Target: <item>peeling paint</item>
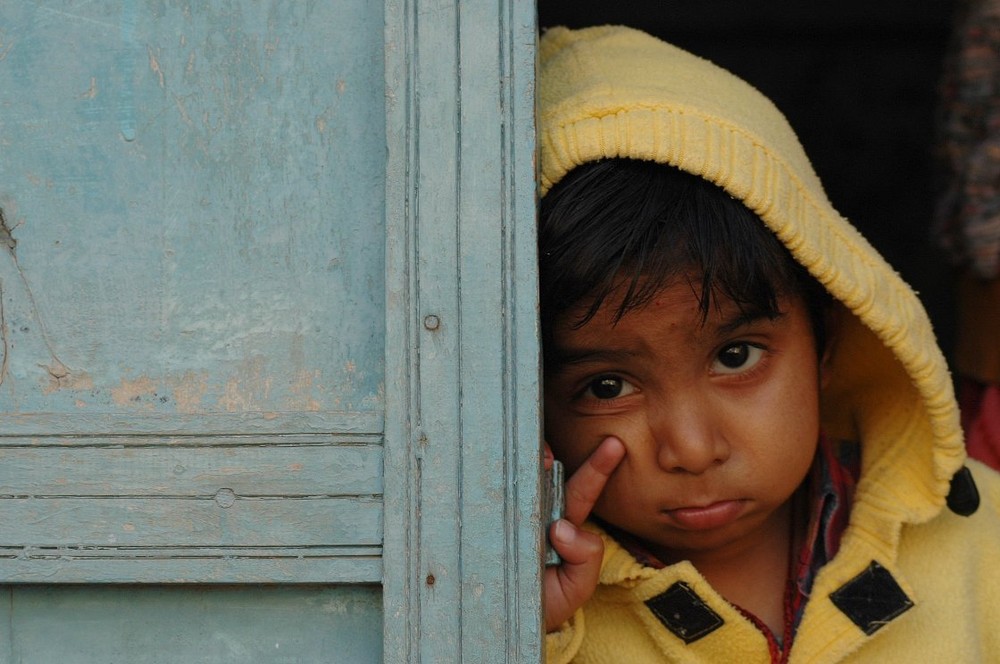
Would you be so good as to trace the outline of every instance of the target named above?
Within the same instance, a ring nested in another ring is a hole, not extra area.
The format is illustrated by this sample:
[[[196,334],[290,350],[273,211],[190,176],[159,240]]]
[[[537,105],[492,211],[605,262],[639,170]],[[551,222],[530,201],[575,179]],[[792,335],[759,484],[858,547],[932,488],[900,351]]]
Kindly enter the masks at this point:
[[[188,114],[185,103],[185,98],[174,94],[174,100],[182,120],[187,126],[194,126],[194,123]]]
[[[153,404],[141,401],[143,397],[155,395],[157,387],[156,383],[146,376],[143,376],[133,380],[122,378],[119,387],[111,389],[111,393],[112,399],[115,404],[122,407],[135,407],[138,405],[145,409],[152,408]]]
[[[202,400],[208,388],[208,375],[204,373],[197,373],[189,371],[182,376],[177,384],[173,386],[173,396],[178,412],[186,414],[200,413]]]
[[[94,382],[91,376],[85,372],[71,372],[58,361],[52,365],[44,365],[43,367],[48,375],[48,383],[43,389],[43,394],[47,395],[60,390],[92,390],[94,387]]]
[[[22,269],[17,256],[18,241],[13,235],[13,231],[23,224],[23,219],[13,225],[9,225],[4,215],[4,211],[0,207],[0,245],[8,254],[26,295],[29,312],[37,327],[41,340],[48,355],[49,363],[37,365],[44,369],[48,382],[42,393],[47,394],[65,387],[72,387],[77,384],[88,385],[89,377],[83,372],[75,372],[67,367],[59,358],[50,339],[26,274]],[[13,346],[10,340],[7,318],[3,305],[6,294],[3,281],[0,280],[0,340],[4,355],[3,361],[0,367],[0,384],[6,378],[9,368],[9,356]]]
[[[149,65],[152,72],[158,76],[159,87],[162,89],[165,88],[165,76],[158,59],[151,46],[147,45],[147,49],[149,61]]]
[[[286,406],[291,410],[318,411],[322,409],[321,404],[311,395],[321,374],[320,370],[300,370],[296,375],[290,387],[290,391],[295,397],[287,401]]]
[[[7,42],[5,39],[5,35],[0,31],[0,61],[3,61],[10,53],[14,46],[14,42]]]
[[[246,361],[237,376],[230,377],[226,382],[223,395],[218,399],[218,406],[228,412],[248,412],[260,410],[263,403],[268,400],[271,391],[272,377],[264,375],[265,358],[261,356],[256,356]]]
[[[330,44],[328,34],[303,29],[304,14],[315,11],[321,26],[344,13],[321,3],[296,9],[295,24],[282,23],[284,14],[267,5],[233,13],[183,1],[90,6],[81,19],[67,13],[38,14],[60,22],[51,39],[24,41],[19,31],[0,25],[0,56],[20,66],[0,70],[9,97],[9,129],[0,140],[6,154],[17,154],[6,175],[22,189],[0,192],[6,220],[0,224],[0,396],[8,413],[56,421],[81,417],[97,423],[103,415],[130,412],[149,422],[229,421],[223,413],[254,413],[253,422],[334,411],[379,408],[374,392],[382,370],[384,234],[378,212],[383,191],[385,126],[382,116],[382,25],[369,25]],[[63,33],[87,41],[71,68],[58,64],[65,51]],[[318,70],[307,59],[319,48],[329,56]],[[86,36],[62,22],[91,19]],[[351,190],[324,203],[323,195],[333,185]],[[77,232],[80,218],[88,219],[87,233]],[[69,146],[68,151],[42,149],[51,144]],[[259,354],[259,368],[242,360]],[[154,220],[148,210],[169,210]],[[345,356],[357,362],[345,372]],[[348,163],[330,156],[352,154]],[[117,131],[134,144],[119,143]]]
[[[96,77],[91,76],[90,83],[88,90],[80,94],[75,97],[79,100],[88,99],[95,99],[98,93],[97,86]]]

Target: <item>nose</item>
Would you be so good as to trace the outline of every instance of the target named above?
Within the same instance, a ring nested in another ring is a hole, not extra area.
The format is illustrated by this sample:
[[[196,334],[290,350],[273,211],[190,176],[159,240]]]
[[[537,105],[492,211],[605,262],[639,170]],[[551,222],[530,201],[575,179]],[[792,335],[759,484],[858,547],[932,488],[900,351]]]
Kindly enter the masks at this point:
[[[658,465],[667,472],[699,475],[727,461],[731,452],[730,443],[707,404],[699,403],[696,399],[653,410],[649,414],[649,426]]]

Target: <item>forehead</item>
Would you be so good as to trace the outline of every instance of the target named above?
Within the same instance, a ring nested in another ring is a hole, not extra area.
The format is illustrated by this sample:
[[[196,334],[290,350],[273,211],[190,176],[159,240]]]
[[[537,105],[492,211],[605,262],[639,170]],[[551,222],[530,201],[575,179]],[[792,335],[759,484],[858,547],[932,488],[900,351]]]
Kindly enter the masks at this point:
[[[621,280],[595,311],[591,312],[592,302],[587,300],[568,310],[566,314],[556,321],[555,331],[557,335],[575,332],[603,330],[611,331],[621,328],[637,318],[670,315],[689,320],[691,327],[703,327],[707,319],[704,313],[700,295],[697,291],[694,278],[686,277],[674,278],[652,291],[639,302],[635,297],[633,290],[642,290],[647,285],[643,279],[630,288],[629,281]],[[712,308],[735,309],[736,303],[727,298],[717,298]],[[579,322],[586,319],[585,324]]]
[[[551,347],[546,349],[546,365],[556,366],[572,360],[576,355],[597,348],[638,348],[663,341],[675,345],[690,345],[713,344],[754,324],[769,322],[775,324],[792,318],[806,322],[809,314],[800,296],[778,296],[777,310],[765,310],[741,303],[716,292],[707,307],[703,307],[697,285],[687,278],[673,280],[653,292],[647,301],[620,314],[620,306],[627,293],[620,287],[601,304],[592,317],[580,324],[589,310],[586,302],[571,309],[554,324],[550,339]],[[796,328],[810,334],[811,328],[807,324]]]

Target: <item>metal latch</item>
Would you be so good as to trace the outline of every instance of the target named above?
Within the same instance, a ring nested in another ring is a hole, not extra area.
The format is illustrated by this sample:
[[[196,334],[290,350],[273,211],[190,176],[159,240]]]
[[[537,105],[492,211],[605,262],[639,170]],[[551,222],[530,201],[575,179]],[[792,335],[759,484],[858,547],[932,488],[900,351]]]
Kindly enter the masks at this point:
[[[552,467],[545,471],[546,480],[542,490],[543,516],[547,517],[546,522],[545,541],[546,545],[545,558],[545,566],[559,565],[562,561],[560,557],[551,544],[548,533],[552,523],[564,517],[565,508],[564,481],[563,465],[557,460],[553,460]]]

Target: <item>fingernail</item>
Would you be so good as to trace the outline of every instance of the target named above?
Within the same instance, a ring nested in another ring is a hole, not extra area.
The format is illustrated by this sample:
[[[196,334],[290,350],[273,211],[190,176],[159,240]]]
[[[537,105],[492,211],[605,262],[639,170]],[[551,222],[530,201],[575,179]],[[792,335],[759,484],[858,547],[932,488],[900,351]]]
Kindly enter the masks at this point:
[[[555,524],[553,535],[554,538],[566,543],[572,542],[575,537],[575,530],[571,524],[564,519],[560,519]]]

